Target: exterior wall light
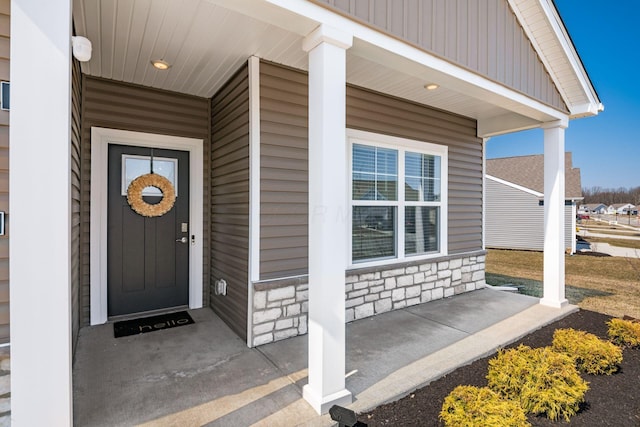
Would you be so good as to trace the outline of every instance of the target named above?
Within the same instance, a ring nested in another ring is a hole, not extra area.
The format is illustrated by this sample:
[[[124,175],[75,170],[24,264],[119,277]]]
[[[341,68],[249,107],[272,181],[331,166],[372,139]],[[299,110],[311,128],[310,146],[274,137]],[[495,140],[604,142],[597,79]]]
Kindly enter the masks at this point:
[[[73,55],[78,61],[82,62],[86,62],[90,60],[92,55],[92,45],[90,40],[85,37],[79,36],[72,36],[72,49]]]

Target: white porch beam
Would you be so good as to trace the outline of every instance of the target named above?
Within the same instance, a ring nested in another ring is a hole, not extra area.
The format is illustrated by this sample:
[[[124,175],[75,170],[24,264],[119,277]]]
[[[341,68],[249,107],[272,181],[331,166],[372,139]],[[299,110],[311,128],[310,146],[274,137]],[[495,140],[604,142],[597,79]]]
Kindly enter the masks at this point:
[[[536,128],[540,127],[540,122],[530,118],[514,113],[511,113],[484,119],[478,120],[477,129],[477,136],[484,138]]]
[[[13,97],[10,121],[10,202],[11,210],[10,281],[11,303],[11,417],[13,426],[72,426],[71,324],[70,271],[71,249],[70,237],[71,221],[70,197],[71,181],[70,143],[71,89],[71,0],[11,0],[11,80]]]
[[[346,50],[351,46],[352,37],[338,30],[321,25],[304,39],[303,48],[309,55],[309,273],[308,384],[303,387],[303,396],[318,413],[325,413],[333,404],[346,405],[352,403],[352,395],[345,387],[346,344],[345,339],[345,304],[346,234],[349,217],[346,198],[347,168],[346,159]]]
[[[565,247],[564,230],[565,176],[565,146],[564,133],[567,126],[566,121],[556,121],[543,125],[544,133],[544,249],[543,296],[541,304],[559,308],[569,303],[565,297],[565,262],[564,255]]]

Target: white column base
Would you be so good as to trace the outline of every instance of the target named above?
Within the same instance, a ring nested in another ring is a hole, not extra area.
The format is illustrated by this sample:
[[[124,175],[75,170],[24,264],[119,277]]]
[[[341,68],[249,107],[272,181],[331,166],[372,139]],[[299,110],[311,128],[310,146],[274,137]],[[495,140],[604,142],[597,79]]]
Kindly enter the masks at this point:
[[[346,389],[340,391],[323,397],[316,394],[312,388],[308,385],[303,386],[303,398],[311,405],[314,410],[320,414],[328,413],[329,410],[333,405],[344,406],[350,405],[353,401],[352,393]]]
[[[540,299],[540,304],[546,306],[554,308],[562,308],[568,305],[569,303],[567,299],[559,300],[555,300],[547,298],[544,298]]]

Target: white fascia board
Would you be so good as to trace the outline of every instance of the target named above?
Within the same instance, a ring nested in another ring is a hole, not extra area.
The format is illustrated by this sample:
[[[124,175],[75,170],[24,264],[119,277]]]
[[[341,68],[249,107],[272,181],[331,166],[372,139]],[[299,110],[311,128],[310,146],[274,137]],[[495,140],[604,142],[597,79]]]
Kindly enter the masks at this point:
[[[508,0],[510,5],[518,20],[537,53],[562,96],[569,109],[571,118],[593,116],[604,110],[604,106],[600,102],[582,63],[554,5],[548,0],[536,0],[548,23],[552,30],[552,33],[561,47],[566,59],[571,66],[575,76],[589,102],[585,104],[574,105],[568,102],[567,94],[563,92],[564,85],[560,84],[558,77],[550,65],[550,61],[530,27],[522,9],[518,5],[518,0]]]
[[[533,195],[537,197],[544,197],[544,194],[542,193],[537,192],[533,190],[516,184],[487,174],[485,174],[485,177],[496,182],[524,192]]]
[[[354,37],[354,46],[349,52],[358,55],[364,53],[366,58],[388,65],[389,59],[388,55],[393,54],[409,61],[394,61],[394,68],[403,67],[402,71],[414,75],[424,75],[424,66],[442,74],[442,84],[455,84],[458,90],[469,95],[509,109],[525,116],[534,117],[540,121],[550,121],[567,117],[565,113],[494,81],[456,65],[396,38],[359,23],[326,8],[308,1],[274,0],[263,0],[263,1],[294,13],[309,20],[335,28],[339,28],[343,32],[350,34]],[[368,49],[366,45],[386,51],[384,55]],[[265,16],[261,16],[262,21],[269,18]]]
[[[265,22],[291,32],[305,36],[313,30],[318,24],[317,20],[305,19],[301,19],[286,8],[271,4],[267,1],[249,0],[205,0],[208,2],[219,6],[226,9],[231,10],[260,21]]]

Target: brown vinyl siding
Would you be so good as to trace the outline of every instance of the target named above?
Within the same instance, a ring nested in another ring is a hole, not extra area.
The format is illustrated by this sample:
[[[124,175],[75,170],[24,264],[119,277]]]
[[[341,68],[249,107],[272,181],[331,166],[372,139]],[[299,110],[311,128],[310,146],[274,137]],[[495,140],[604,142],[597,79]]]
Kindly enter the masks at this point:
[[[567,108],[552,80],[506,0],[488,0],[481,2],[474,0],[365,0],[356,1],[335,0],[314,0],[314,1],[425,50],[487,77],[562,111],[567,112]]]
[[[0,211],[6,212],[5,223],[5,235],[0,237],[0,344],[9,342],[10,329],[9,324],[10,320],[9,303],[9,253],[10,231],[9,196],[9,111],[0,110]],[[10,41],[10,0],[0,0],[0,81],[9,81],[10,77],[9,71]]]
[[[359,88],[348,86],[347,91],[347,127],[372,132],[433,143],[448,146],[448,190],[448,254],[458,254],[482,249],[482,140],[476,136],[476,121],[471,119]]]
[[[90,288],[89,280],[90,210],[90,178],[91,126],[175,136],[203,139],[204,182],[209,182],[210,174],[209,99],[202,98],[128,84],[115,81],[84,76],[82,91],[82,109],[81,113],[82,125],[82,183],[81,238],[82,242],[81,265],[82,276],[81,301],[82,310],[81,325],[89,324]],[[204,229],[203,242],[203,301],[207,301],[209,292],[209,239],[208,224],[210,220],[209,209],[205,208],[203,214]],[[210,190],[209,185],[203,185],[203,206],[209,206]]]
[[[261,139],[260,154],[261,158],[260,263],[260,279],[265,279],[298,275],[307,273],[308,240],[308,128],[307,75],[296,71],[262,62],[260,66],[260,97]]]
[[[80,306],[81,258],[81,164],[81,119],[80,114],[82,89],[80,64],[77,60],[73,60],[72,67],[71,130],[71,282],[72,340],[74,351],[80,326],[81,304]]]
[[[303,72],[261,62],[261,255],[260,280],[278,277],[307,273],[307,213],[308,191],[307,138],[307,75]],[[476,136],[476,121],[471,119],[353,86],[347,86],[346,121],[348,128],[434,143],[448,146],[449,171],[448,178],[449,197],[448,204],[448,233],[449,255],[482,250],[482,140]]]
[[[237,334],[246,339],[247,335],[247,325],[249,234],[249,95],[248,68],[246,64],[211,100],[211,130],[212,134],[211,163],[211,182],[211,281],[212,287],[217,279],[224,279],[227,283],[227,296],[218,296],[211,292],[211,304],[215,311]]]

